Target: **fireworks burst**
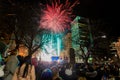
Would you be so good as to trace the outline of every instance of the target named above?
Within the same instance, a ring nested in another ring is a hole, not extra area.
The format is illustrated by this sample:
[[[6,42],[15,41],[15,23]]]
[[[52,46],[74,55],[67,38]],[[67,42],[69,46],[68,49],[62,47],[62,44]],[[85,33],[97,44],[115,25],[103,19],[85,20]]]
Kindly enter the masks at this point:
[[[72,4],[68,1],[70,0],[66,0],[66,2],[64,3],[60,3],[60,0],[52,0],[52,3],[51,4],[47,4],[45,9],[43,10],[43,14],[40,21],[40,27],[46,29],[50,30],[54,32],[61,32],[65,30],[66,28],[70,28],[70,23],[72,20],[71,21],[72,16],[72,12],[73,8],[76,4],[78,4],[79,1],[77,0]]]

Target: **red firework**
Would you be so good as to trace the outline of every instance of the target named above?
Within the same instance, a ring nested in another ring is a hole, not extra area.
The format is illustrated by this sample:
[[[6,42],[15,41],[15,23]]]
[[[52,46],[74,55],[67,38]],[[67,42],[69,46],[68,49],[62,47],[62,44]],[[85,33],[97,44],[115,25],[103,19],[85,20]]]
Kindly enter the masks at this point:
[[[79,1],[77,0],[72,4],[68,1],[70,0],[66,0],[66,2],[64,3],[60,3],[60,0],[52,0],[51,6],[50,4],[47,4],[45,9],[43,11],[43,15],[41,17],[40,23],[40,27],[46,29],[50,30],[54,32],[61,32],[65,30],[66,28],[70,28],[70,23],[72,20],[71,21],[72,11],[73,7],[77,4],[78,4]]]

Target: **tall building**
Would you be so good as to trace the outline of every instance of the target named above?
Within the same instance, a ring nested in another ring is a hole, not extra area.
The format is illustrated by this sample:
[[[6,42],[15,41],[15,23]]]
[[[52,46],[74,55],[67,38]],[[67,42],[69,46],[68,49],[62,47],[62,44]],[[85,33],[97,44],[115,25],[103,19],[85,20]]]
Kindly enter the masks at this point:
[[[83,53],[81,49],[81,46],[84,52],[84,55],[87,55],[89,45],[90,47],[92,43],[92,37],[91,30],[89,24],[89,19],[83,17],[77,16],[73,21],[71,24],[71,34],[72,42],[71,40],[72,44],[72,48],[74,48],[76,52],[75,55],[76,53],[76,57],[77,61],[82,62],[83,61],[81,56],[81,61],[80,59],[80,55],[83,55]]]
[[[72,42],[72,47],[75,49],[79,49],[80,46],[83,46],[88,47],[91,42],[91,38],[92,38],[89,24],[89,19],[83,17],[77,16],[73,21],[71,24],[71,28]]]

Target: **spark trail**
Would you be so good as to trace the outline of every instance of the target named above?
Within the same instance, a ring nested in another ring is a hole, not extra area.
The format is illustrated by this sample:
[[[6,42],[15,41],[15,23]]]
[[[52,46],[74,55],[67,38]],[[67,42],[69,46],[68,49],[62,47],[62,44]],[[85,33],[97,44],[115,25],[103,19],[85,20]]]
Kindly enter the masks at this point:
[[[76,0],[72,5],[70,1],[69,3],[69,0],[65,0],[65,2],[63,3],[60,2],[60,0],[52,0],[51,4],[49,4],[49,3],[44,6],[47,8],[43,9],[43,15],[41,17],[40,23],[40,27],[46,29],[50,30],[54,32],[62,32],[66,29],[69,29],[70,27],[70,22],[71,24],[73,14],[72,14],[74,6],[79,3],[79,0]]]

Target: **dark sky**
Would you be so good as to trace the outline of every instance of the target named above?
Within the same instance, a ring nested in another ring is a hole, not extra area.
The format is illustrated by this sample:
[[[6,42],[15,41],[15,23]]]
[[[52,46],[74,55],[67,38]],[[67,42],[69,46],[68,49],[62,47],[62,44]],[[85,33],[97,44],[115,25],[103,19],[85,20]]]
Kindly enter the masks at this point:
[[[76,7],[75,8],[75,14],[78,15],[89,18],[94,19],[94,18],[96,19],[100,19],[106,24],[102,27],[106,28],[103,30],[106,31],[110,38],[111,37],[116,38],[120,36],[120,31],[119,26],[120,28],[119,15],[119,9],[120,11],[119,6],[120,4],[117,2],[109,0],[80,0],[80,4]]]
[[[111,37],[115,37],[116,39],[119,35],[120,36],[119,26],[120,24],[119,18],[120,20],[119,15],[119,9],[120,11],[119,6],[120,5],[118,1],[117,3],[116,0],[79,0],[80,2],[80,3],[78,6],[77,4],[74,10],[74,14],[77,15],[88,18],[95,19],[100,19],[106,24],[102,27],[106,29],[103,30],[107,32],[107,34]],[[23,2],[25,1],[30,2],[30,1],[38,3],[38,2],[42,2],[44,3],[48,0],[8,0],[6,1],[11,1],[15,2],[13,1]],[[74,0],[69,0],[72,1],[76,1]],[[2,0],[0,1],[4,1],[6,0]],[[64,1],[66,0],[61,0]],[[7,5],[6,3],[5,5]]]

